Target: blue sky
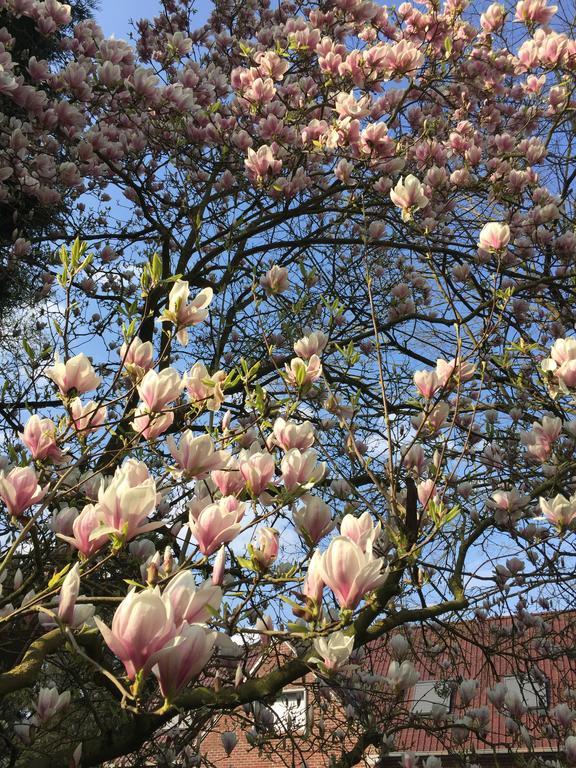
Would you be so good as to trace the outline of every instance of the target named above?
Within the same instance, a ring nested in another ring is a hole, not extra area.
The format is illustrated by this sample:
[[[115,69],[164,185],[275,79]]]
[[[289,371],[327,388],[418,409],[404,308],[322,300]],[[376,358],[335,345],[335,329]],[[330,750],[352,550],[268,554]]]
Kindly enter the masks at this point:
[[[143,18],[150,18],[157,14],[161,6],[160,0],[100,0],[100,8],[95,14],[96,19],[107,36],[113,35],[117,38],[127,39],[130,28],[130,19],[137,20]],[[212,4],[209,0],[199,0],[196,4],[198,12],[196,18],[199,27],[205,21]]]

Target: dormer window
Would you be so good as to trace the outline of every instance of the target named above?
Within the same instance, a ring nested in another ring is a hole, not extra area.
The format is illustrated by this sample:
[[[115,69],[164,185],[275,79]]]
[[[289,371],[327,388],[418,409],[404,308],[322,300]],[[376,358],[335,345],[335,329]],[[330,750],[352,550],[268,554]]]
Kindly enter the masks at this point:
[[[537,680],[529,675],[507,676],[503,680],[509,693],[520,698],[528,711],[542,711],[547,709],[548,703],[548,691],[546,682]]]
[[[275,715],[275,722],[274,729],[278,735],[285,733],[303,733],[306,729],[307,719],[306,692],[304,688],[284,691],[278,697],[271,707]]]
[[[449,686],[445,681],[431,680],[417,682],[413,689],[411,710],[414,714],[425,715],[431,715],[439,712],[448,713],[450,709],[451,693]]]

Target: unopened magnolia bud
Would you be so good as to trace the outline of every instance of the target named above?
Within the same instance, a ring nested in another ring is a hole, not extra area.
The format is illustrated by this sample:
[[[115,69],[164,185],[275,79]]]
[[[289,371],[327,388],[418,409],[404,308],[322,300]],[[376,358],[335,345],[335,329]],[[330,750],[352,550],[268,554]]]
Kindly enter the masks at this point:
[[[146,580],[147,584],[152,585],[156,584],[158,580],[158,575],[159,571],[158,566],[154,559],[147,565],[146,571]]]
[[[173,568],[173,554],[171,548],[168,546],[165,548],[163,561],[162,568],[165,574],[168,575],[172,572]]]
[[[565,749],[567,762],[570,764],[576,764],[576,736],[568,736],[565,742]]]
[[[410,651],[410,646],[406,638],[400,634],[396,634],[390,638],[389,645],[391,652],[394,658],[401,661],[407,657]]]
[[[224,433],[228,431],[231,421],[232,415],[231,411],[226,411],[223,417],[221,425],[222,432]]]
[[[212,575],[212,584],[216,586],[220,586],[223,584],[226,558],[226,552],[225,547],[223,544],[219,550],[214,563]]]
[[[221,742],[224,749],[228,757],[230,756],[236,745],[238,741],[238,739],[235,733],[231,731],[221,733]]]
[[[14,576],[13,584],[14,586],[14,590],[18,590],[22,585],[23,581],[23,574],[20,568],[18,568],[15,573]]]

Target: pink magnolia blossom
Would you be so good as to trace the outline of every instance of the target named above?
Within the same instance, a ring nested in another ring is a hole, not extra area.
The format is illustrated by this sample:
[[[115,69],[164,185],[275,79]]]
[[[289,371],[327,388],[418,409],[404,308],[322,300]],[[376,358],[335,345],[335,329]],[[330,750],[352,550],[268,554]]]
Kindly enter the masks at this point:
[[[437,359],[436,370],[436,374],[439,386],[444,388],[452,381],[455,383],[463,383],[469,381],[473,376],[476,370],[476,365],[463,361],[459,358],[454,358],[448,361],[441,359]]]
[[[546,359],[542,363],[542,369],[546,372],[552,373],[560,382],[564,387],[569,388],[576,387],[576,339],[572,338],[558,338],[554,343],[551,349],[551,357]]]
[[[191,430],[187,430],[182,433],[178,447],[173,437],[169,436],[166,441],[171,454],[179,468],[183,470],[186,476],[201,479],[205,478],[211,471],[219,469],[225,466],[231,455],[225,450],[215,451],[212,440],[208,434],[195,437]]]
[[[493,3],[480,15],[480,23],[483,30],[488,33],[492,33],[495,32],[501,28],[504,22],[505,16],[505,8],[499,3]]]
[[[390,197],[393,203],[402,210],[402,219],[406,221],[410,220],[414,211],[424,208],[428,205],[429,199],[424,193],[424,188],[421,182],[411,174],[405,178],[401,177],[394,188],[390,192]]]
[[[129,344],[125,343],[121,346],[119,353],[122,361],[123,366],[133,378],[139,381],[152,366],[154,357],[154,348],[150,341],[143,342],[140,338],[134,337]]]
[[[40,725],[45,723],[64,710],[69,706],[71,698],[70,690],[60,693],[53,683],[50,687],[41,687],[38,694],[38,698],[32,703],[36,714],[32,715],[31,722],[35,725]]]
[[[346,514],[343,519],[340,526],[340,534],[354,542],[361,548],[363,552],[371,552],[374,543],[380,534],[381,530],[381,525],[379,521],[375,526],[369,511],[365,511],[359,518],[351,514]]]
[[[72,529],[73,523],[79,513],[77,508],[73,507],[66,507],[53,513],[50,528],[57,534],[64,534],[70,536],[72,533]]]
[[[197,589],[194,575],[191,571],[185,570],[177,574],[170,582],[163,594],[165,600],[169,600],[172,607],[175,626],[180,626],[184,621],[190,624],[197,623],[204,623],[219,609],[222,597],[222,591],[219,586],[214,586],[206,581]]]
[[[329,337],[324,333],[320,331],[314,331],[298,340],[298,341],[294,343],[294,350],[298,357],[308,361],[313,355],[320,355],[326,346]]]
[[[65,455],[58,445],[56,438],[56,426],[52,420],[48,418],[41,418],[35,413],[27,422],[22,433],[20,433],[21,440],[28,449],[35,460],[42,461],[49,461],[55,463],[60,463],[65,459]]]
[[[298,424],[279,417],[275,421],[273,427],[273,441],[284,450],[288,451],[293,448],[298,448],[301,452],[311,447],[315,440],[314,426],[308,421]]]
[[[315,652],[319,655],[320,659],[310,659],[310,661],[320,661],[326,669],[333,672],[339,670],[345,669],[354,646],[354,634],[348,635],[341,631],[331,633],[328,637],[321,637],[314,640],[313,647]]]
[[[79,432],[88,432],[96,430],[105,423],[107,416],[107,407],[99,404],[92,400],[83,405],[80,398],[74,398],[70,404],[70,409],[71,421],[75,429]]]
[[[432,479],[427,479],[417,484],[417,494],[420,503],[425,510],[429,503],[436,495],[436,482]]]
[[[274,458],[269,453],[265,452],[256,451],[240,459],[238,463],[240,472],[246,483],[248,490],[255,496],[259,496],[268,486],[274,476],[275,468]]]
[[[189,282],[181,280],[177,280],[171,290],[169,296],[169,305],[160,318],[161,322],[172,322],[176,327],[178,341],[185,346],[188,342],[188,328],[205,320],[208,315],[208,307],[213,297],[213,290],[209,287],[200,291],[192,301],[188,304],[189,292]]]
[[[100,511],[96,505],[90,504],[85,506],[78,516],[73,521],[71,535],[58,532],[58,536],[79,551],[84,557],[88,557],[95,552],[102,548],[108,541],[108,535],[104,533],[95,534],[96,529],[100,527]]]
[[[151,655],[148,661],[154,675],[158,680],[161,693],[167,701],[171,702],[184,687],[204,669],[213,652],[217,634],[197,625],[182,624],[177,635],[164,644],[162,648]]]
[[[246,484],[245,477],[241,474],[238,461],[230,457],[224,466],[220,469],[211,471],[210,476],[213,481],[223,496],[235,495],[239,493],[245,488]]]
[[[190,515],[189,522],[189,527],[192,535],[197,542],[200,550],[206,557],[212,554],[224,543],[229,543],[239,534],[242,528],[241,521],[244,515],[245,505],[232,496],[221,498],[217,503],[209,504],[200,511],[196,517]]]
[[[214,562],[211,580],[214,586],[222,586],[224,578],[226,562],[226,552],[225,545],[222,545],[219,550]]]
[[[389,47],[386,56],[386,65],[392,76],[397,79],[419,68],[422,64],[424,60],[424,54],[410,40],[401,40]]]
[[[373,557],[371,553],[365,553],[360,546],[350,539],[344,536],[338,536],[332,540],[323,556],[320,570],[323,581],[332,591],[341,608],[353,610],[367,593],[377,589],[383,585],[387,578],[387,572],[382,573],[383,559]]]
[[[290,286],[288,270],[284,267],[273,265],[260,280],[260,284],[264,289],[268,296],[283,293],[289,290]]]
[[[199,406],[204,406],[211,411],[218,411],[220,408],[224,399],[223,388],[222,386],[228,375],[223,371],[219,371],[212,375],[210,375],[205,365],[199,362],[194,364],[189,372],[184,375],[183,380],[183,385],[193,403]]]
[[[171,603],[163,599],[158,588],[136,592],[133,587],[122,601],[116,610],[110,628],[96,616],[95,622],[109,648],[124,664],[129,679],[133,680],[139,672],[147,672],[151,666],[150,661],[154,654],[166,645],[176,634]]]
[[[265,77],[270,77],[274,80],[279,81],[283,80],[285,74],[289,68],[289,63],[283,58],[273,51],[257,51],[254,55],[254,60],[258,66],[258,71]]]
[[[85,354],[81,353],[69,359],[64,363],[57,359],[53,367],[46,370],[46,376],[54,381],[62,394],[66,396],[73,391],[78,395],[83,394],[98,387],[101,381],[100,377],[95,374],[92,364]]]
[[[423,447],[418,442],[409,448],[404,455],[403,460],[403,465],[408,469],[414,471],[417,476],[421,475],[426,465],[426,461]]]
[[[139,394],[148,411],[152,413],[159,413],[165,409],[167,405],[179,397],[183,387],[183,385],[180,375],[176,369],[169,367],[157,372],[154,370],[149,370],[140,382],[137,388]]]
[[[506,248],[510,240],[511,234],[509,225],[505,223],[490,222],[485,224],[480,233],[478,243],[479,247],[488,252],[499,252]]]
[[[61,622],[68,625],[72,628],[79,628],[94,616],[95,606],[87,603],[77,604],[80,587],[80,580],[79,565],[77,562],[66,576],[60,590],[57,615]]]
[[[446,402],[441,401],[434,406],[431,410],[427,410],[411,419],[412,424],[415,429],[423,432],[428,435],[436,434],[446,422],[450,412],[450,405]]]
[[[323,591],[325,586],[322,573],[322,554],[316,549],[308,564],[308,569],[302,590],[303,595],[317,604],[321,603]]]
[[[273,80],[270,78],[265,78],[257,77],[252,83],[243,93],[243,98],[255,105],[261,105],[269,103],[274,99],[276,92]]]
[[[247,157],[245,160],[245,166],[247,178],[253,183],[260,186],[264,181],[270,177],[274,178],[279,174],[282,167],[282,161],[274,156],[274,152],[271,146],[265,145],[261,145],[256,152],[250,147],[247,151]]]
[[[547,6],[546,0],[519,0],[516,6],[516,20],[529,24],[537,24],[544,25],[548,23],[557,11],[557,6]]]
[[[27,509],[41,501],[47,492],[47,488],[40,487],[36,473],[33,468],[29,467],[15,467],[7,474],[3,472],[0,475],[0,497],[4,502],[10,515],[16,518],[21,516]]]
[[[550,500],[540,497],[539,502],[543,515],[554,525],[560,530],[567,529],[576,518],[576,496],[573,496],[568,499],[561,494],[557,494],[554,498]]]
[[[307,363],[300,358],[293,358],[290,363],[285,366],[286,372],[284,376],[287,383],[294,387],[301,388],[306,388],[319,379],[322,374],[322,365],[317,355],[312,355]]]
[[[128,463],[117,469],[113,479],[106,487],[102,486],[98,494],[97,510],[100,518],[101,526],[94,530],[91,536],[98,539],[103,534],[112,534],[125,541],[129,541],[138,535],[162,526],[163,522],[146,522],[149,515],[154,512],[157,502],[157,495],[155,481],[149,476],[145,467],[141,468],[137,462]]]
[[[262,527],[257,531],[258,546],[250,548],[253,560],[262,570],[268,569],[276,559],[279,551],[279,534],[277,530],[269,527]]]
[[[544,416],[541,423],[534,422],[531,431],[525,431],[520,434],[520,439],[530,457],[538,461],[543,462],[548,459],[553,449],[553,445],[560,435],[562,430],[562,420],[559,418]]]
[[[335,526],[335,522],[332,518],[331,510],[325,502],[316,496],[306,494],[300,498],[302,506],[294,510],[292,514],[295,526],[299,532],[310,546],[314,546],[325,536],[332,531]]]
[[[63,623],[71,624],[73,619],[75,603],[79,593],[80,583],[79,565],[77,562],[66,576],[62,585],[60,592],[60,597],[58,611],[58,616]]]
[[[340,118],[361,118],[368,114],[370,101],[369,97],[364,96],[357,100],[353,91],[349,93],[341,92],[336,96],[334,110]]]
[[[137,434],[140,434],[145,440],[152,440],[164,433],[169,429],[174,420],[174,416],[173,412],[169,412],[160,414],[156,413],[150,413],[146,406],[141,405],[135,409],[131,426]]]
[[[281,469],[283,481],[288,491],[294,491],[300,488],[307,488],[311,487],[322,480],[326,471],[326,464],[317,462],[317,453],[313,448],[302,452],[298,448],[293,448],[288,451],[281,460]]]
[[[566,759],[568,764],[572,765],[576,764],[576,736],[570,735],[566,737],[564,744],[564,751],[566,755]],[[570,725],[572,719],[570,717]]]
[[[489,506],[512,512],[513,512],[526,506],[530,501],[530,497],[514,488],[509,491],[499,490],[495,491],[488,502]]]
[[[440,386],[436,372],[427,370],[423,370],[414,372],[414,383],[421,395],[427,399],[432,398]]]
[[[238,742],[238,738],[234,731],[225,731],[220,734],[221,742],[222,746],[227,756],[230,757],[230,756]]]

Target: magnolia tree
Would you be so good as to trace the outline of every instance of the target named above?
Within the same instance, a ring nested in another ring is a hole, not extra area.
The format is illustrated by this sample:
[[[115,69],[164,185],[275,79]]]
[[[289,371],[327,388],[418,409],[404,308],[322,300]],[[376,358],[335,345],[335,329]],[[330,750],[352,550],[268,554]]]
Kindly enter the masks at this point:
[[[2,202],[25,195],[57,213],[45,238],[18,230],[7,262],[64,242],[46,266],[34,318],[22,317],[23,335],[3,361],[3,467],[0,479],[0,625],[1,765],[35,766],[161,763],[166,727],[181,719],[166,764],[195,765],[206,758],[197,740],[223,712],[237,715],[252,744],[266,746],[269,705],[285,686],[305,677],[343,699],[356,687],[394,695],[394,703],[343,721],[344,736],[330,741],[334,761],[354,765],[369,746],[393,748],[394,733],[415,723],[397,709],[417,677],[409,657],[378,677],[360,654],[406,625],[440,619],[484,617],[566,607],[573,597],[576,343],[574,328],[574,71],[573,9],[536,0],[471,7],[463,0],[382,6],[372,2],[216,2],[207,24],[196,29],[189,0],[164,0],[156,19],[138,22],[134,45],[105,36],[92,20],[65,34],[71,9],[55,0],[0,0],[2,12],[32,20],[42,36],[58,35],[65,56],[59,69],[29,53],[26,77],[11,57],[12,37],[1,29],[0,91],[11,108],[0,123]],[[571,761],[576,751],[568,702],[557,743]],[[519,707],[508,713],[529,748]]]

